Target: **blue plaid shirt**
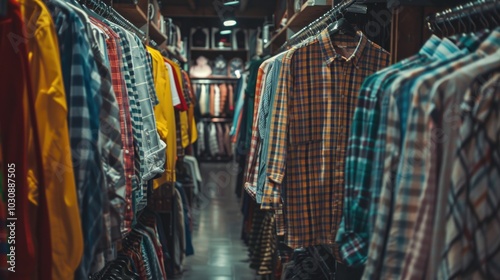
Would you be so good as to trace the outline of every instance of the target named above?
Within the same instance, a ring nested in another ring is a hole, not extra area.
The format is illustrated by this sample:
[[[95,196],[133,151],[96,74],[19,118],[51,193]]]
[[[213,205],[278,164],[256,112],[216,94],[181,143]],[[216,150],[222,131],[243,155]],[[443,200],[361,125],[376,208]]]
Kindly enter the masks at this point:
[[[454,62],[464,57],[469,53],[467,49],[460,50],[453,44],[445,39],[433,57],[433,63],[415,68],[405,72],[399,73],[398,77],[391,85],[389,101],[386,140],[387,146],[384,167],[384,175],[378,207],[374,234],[370,246],[370,254],[364,274],[364,279],[385,279],[395,275],[400,275],[401,269],[400,261],[404,258],[404,254],[400,254],[399,248],[404,248],[407,241],[405,235],[408,231],[402,228],[404,223],[406,229],[411,228],[409,218],[411,212],[409,207],[415,203],[411,198],[412,194],[406,192],[401,183],[408,180],[420,178],[414,169],[409,173],[404,171],[401,166],[406,168],[410,165],[415,165],[417,159],[402,159],[400,155],[416,155],[408,151],[402,151],[406,133],[406,125],[412,96],[424,79],[445,75],[453,68]],[[406,205],[402,207],[393,205],[395,201]]]
[[[68,108],[68,121],[74,173],[77,189],[84,241],[84,253],[80,267],[77,271],[77,276],[86,278],[89,272],[90,266],[94,256],[94,251],[103,233],[103,193],[101,188],[104,184],[104,180],[98,147],[99,121],[100,108],[102,103],[102,97],[98,94],[101,86],[100,77],[84,24],[77,14],[63,2],[55,0],[45,2],[54,21],[58,38],[64,84],[66,92]]]

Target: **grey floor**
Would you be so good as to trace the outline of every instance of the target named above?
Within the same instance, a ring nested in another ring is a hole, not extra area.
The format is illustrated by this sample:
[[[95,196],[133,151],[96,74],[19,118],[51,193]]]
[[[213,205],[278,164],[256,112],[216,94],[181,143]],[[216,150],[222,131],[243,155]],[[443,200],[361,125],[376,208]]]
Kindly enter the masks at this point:
[[[253,270],[249,268],[247,248],[240,239],[243,218],[239,201],[235,193],[237,166],[231,163],[202,163],[200,167],[203,179],[203,192],[199,197],[198,204],[192,209],[195,222],[193,232],[193,242],[195,255],[187,257],[184,263],[184,273],[175,279],[192,280],[249,280],[260,279]]]

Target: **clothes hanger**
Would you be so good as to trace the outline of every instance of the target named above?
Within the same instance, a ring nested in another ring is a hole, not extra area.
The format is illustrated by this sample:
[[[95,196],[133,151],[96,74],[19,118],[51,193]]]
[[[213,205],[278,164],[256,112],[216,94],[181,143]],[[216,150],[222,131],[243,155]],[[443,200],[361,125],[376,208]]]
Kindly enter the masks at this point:
[[[357,37],[357,33],[353,26],[343,17],[328,27],[328,30],[331,37],[332,37],[337,34],[345,34],[353,37]]]
[[[497,19],[500,20],[499,8],[495,3],[495,6],[491,9],[493,9],[493,13],[490,18],[493,22],[495,27],[496,27],[500,26],[498,21],[497,20]]]

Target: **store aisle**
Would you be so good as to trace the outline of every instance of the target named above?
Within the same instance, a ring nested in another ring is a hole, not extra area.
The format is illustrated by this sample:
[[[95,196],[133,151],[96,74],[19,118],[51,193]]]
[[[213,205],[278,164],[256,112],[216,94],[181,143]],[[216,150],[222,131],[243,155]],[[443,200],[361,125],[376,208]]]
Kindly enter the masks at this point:
[[[203,163],[200,167],[203,178],[203,193],[192,211],[195,222],[193,228],[193,243],[196,255],[187,257],[185,261],[183,276],[176,279],[191,280],[247,280],[260,279],[249,266],[247,248],[240,238],[243,218],[241,213],[239,200],[235,194],[236,177],[237,169],[233,163]]]

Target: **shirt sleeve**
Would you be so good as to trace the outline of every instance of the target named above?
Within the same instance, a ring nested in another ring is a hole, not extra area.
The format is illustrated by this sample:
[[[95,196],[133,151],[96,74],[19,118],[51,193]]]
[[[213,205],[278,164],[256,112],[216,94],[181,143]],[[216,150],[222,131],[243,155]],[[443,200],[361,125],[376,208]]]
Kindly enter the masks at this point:
[[[293,84],[293,76],[291,64],[292,52],[290,52],[284,57],[282,67],[280,71],[280,77],[271,110],[272,114],[270,122],[269,138],[267,158],[268,159],[267,172],[268,179],[264,186],[261,209],[278,209],[281,202],[280,193],[280,189],[286,170],[287,144],[288,120],[288,96],[290,88]]]

